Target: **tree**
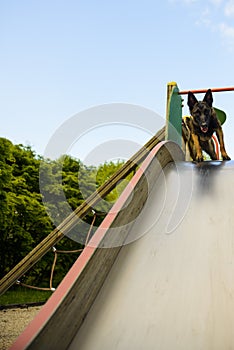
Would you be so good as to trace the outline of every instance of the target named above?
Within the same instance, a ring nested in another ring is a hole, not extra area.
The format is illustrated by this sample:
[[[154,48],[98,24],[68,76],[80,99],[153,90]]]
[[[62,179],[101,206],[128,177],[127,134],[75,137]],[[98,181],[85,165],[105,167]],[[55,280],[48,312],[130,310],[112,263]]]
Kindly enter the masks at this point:
[[[16,264],[38,243],[50,232],[53,226],[44,208],[39,190],[38,174],[40,161],[35,156],[30,147],[24,147],[21,145],[14,146],[10,141],[0,137],[0,220],[1,224],[0,229],[0,265],[1,277],[5,274]]]
[[[84,165],[81,161],[65,155],[56,160],[45,159],[39,156],[28,146],[14,145],[7,139],[0,138],[0,259],[0,272],[2,277],[22,259],[58,225],[114,173],[122,166],[123,162],[112,162],[103,164],[98,167]],[[87,236],[93,217],[91,210],[69,234],[60,241],[57,248],[61,250],[74,250],[82,248]],[[53,260],[53,252],[46,254],[24,278],[25,282],[47,286]],[[55,286],[61,280],[71,266],[78,255],[59,255],[58,262],[55,272]],[[107,213],[125,186],[126,182],[121,182],[118,187],[109,194],[94,209],[99,212]],[[96,218],[91,236],[105,216],[101,215]]]

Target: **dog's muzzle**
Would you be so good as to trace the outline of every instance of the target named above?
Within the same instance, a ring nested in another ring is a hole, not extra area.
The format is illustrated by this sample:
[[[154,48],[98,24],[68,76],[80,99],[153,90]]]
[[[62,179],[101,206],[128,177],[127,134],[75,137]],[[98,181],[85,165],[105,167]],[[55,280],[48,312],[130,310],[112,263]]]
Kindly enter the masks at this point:
[[[200,127],[202,132],[205,133],[207,133],[208,129],[208,128],[207,124],[202,124]]]

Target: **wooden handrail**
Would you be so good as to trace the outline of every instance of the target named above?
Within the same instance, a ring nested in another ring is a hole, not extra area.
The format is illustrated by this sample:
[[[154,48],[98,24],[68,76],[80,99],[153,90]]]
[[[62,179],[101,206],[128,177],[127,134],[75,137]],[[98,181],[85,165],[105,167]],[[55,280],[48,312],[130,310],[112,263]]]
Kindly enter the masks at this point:
[[[22,260],[0,280],[0,295],[4,293],[8,289],[24,274],[34,265],[57,243],[76,225],[78,221],[85,217],[92,207],[93,207],[104,197],[113,190],[118,183],[135,169],[147,156],[152,149],[161,141],[165,139],[165,127],[164,127],[154,136],[135,154],[108,180],[101,186],[84,202],[76,209],[56,228],[41,242]]]

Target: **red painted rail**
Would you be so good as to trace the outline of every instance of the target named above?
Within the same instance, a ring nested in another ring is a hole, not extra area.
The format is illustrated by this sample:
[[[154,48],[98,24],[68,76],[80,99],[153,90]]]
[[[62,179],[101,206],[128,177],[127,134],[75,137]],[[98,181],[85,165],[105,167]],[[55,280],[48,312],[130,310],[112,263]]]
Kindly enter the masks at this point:
[[[209,89],[200,89],[196,90],[189,90],[179,91],[178,94],[181,95],[188,94],[189,91],[193,93],[204,93]],[[234,91],[234,87],[227,87],[223,88],[212,88],[211,91],[214,92],[221,92],[230,91]]]

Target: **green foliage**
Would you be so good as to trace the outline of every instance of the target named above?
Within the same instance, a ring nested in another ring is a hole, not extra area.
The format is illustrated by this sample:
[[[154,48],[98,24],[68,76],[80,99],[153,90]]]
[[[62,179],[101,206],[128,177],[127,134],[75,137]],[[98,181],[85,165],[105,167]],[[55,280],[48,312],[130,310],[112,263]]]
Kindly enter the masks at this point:
[[[86,166],[78,160],[66,155],[56,160],[45,159],[41,157],[37,157],[30,147],[25,147],[21,145],[13,145],[8,139],[0,138],[0,262],[0,278],[5,275],[58,225],[91,194],[122,166],[123,162],[113,163],[106,163],[98,167]],[[27,273],[22,282],[48,287],[54,255],[51,251]],[[92,212],[69,233],[70,240],[66,237],[60,241],[56,248],[62,250],[70,250],[81,249],[89,230],[89,226],[93,219]],[[57,286],[79,254],[74,254],[59,254],[54,274],[53,286]],[[103,200],[97,206],[95,210],[107,213],[125,186],[127,182],[123,181]],[[97,217],[92,234],[104,217]]]
[[[15,286],[15,287],[0,296],[0,305],[20,304],[24,304],[32,302],[44,302],[51,296],[52,292],[48,291],[42,291],[34,290],[26,288],[19,286]]]
[[[9,141],[0,137],[0,167],[1,171],[0,182],[0,220],[1,224],[0,229],[0,265],[1,277],[5,274],[51,231],[52,227],[52,223],[47,215],[44,207],[42,203],[41,196],[39,191],[38,176],[39,166],[40,162],[29,147],[25,148],[20,145],[15,146]]]

